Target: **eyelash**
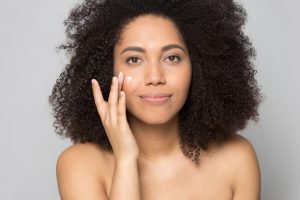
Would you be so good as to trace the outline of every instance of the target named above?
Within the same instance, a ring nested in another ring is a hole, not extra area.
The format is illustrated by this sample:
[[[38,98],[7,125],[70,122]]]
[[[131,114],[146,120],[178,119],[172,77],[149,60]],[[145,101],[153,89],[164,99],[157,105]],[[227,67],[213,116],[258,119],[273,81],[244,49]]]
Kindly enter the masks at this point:
[[[168,58],[173,57],[177,58],[178,61],[172,62],[174,63],[182,61],[180,60],[182,59],[178,56],[176,55],[172,55],[167,57]],[[134,56],[130,57],[126,60],[126,63],[128,63],[131,59],[136,58],[140,59],[138,57]],[[138,64],[136,63],[131,63],[134,64]]]

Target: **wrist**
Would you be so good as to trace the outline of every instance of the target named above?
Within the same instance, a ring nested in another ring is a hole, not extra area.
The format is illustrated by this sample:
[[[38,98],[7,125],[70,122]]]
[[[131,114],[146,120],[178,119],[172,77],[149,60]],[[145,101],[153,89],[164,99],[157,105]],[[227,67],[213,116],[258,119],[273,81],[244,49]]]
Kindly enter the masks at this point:
[[[129,166],[136,165],[138,160],[138,158],[136,157],[124,157],[116,159],[116,165],[119,166]]]

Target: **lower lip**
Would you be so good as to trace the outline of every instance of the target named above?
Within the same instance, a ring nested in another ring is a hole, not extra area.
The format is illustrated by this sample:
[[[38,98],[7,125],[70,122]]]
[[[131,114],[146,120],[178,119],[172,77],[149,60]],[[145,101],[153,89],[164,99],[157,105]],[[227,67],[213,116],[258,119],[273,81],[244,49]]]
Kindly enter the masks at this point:
[[[171,98],[169,97],[158,97],[152,98],[154,97],[150,98],[151,97],[147,98],[141,98],[144,102],[152,104],[161,104],[166,102]]]

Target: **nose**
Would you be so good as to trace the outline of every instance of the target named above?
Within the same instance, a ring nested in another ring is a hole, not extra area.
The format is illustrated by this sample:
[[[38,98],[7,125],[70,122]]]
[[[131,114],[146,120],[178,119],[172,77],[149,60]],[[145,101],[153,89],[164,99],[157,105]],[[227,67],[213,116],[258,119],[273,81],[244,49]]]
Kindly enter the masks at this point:
[[[146,65],[145,74],[145,78],[144,76],[145,83],[147,86],[150,85],[154,85],[165,84],[165,73],[161,66],[158,64],[151,64],[147,66]]]

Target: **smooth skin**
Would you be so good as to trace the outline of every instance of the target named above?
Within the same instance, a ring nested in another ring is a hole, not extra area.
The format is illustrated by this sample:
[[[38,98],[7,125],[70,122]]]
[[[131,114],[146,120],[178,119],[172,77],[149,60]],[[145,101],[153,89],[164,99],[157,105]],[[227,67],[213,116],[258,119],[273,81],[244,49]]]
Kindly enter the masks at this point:
[[[187,158],[183,155],[179,147],[178,130],[178,112],[185,101],[190,83],[191,71],[191,65],[187,48],[173,23],[164,18],[147,15],[138,17],[125,28],[120,41],[114,48],[114,71],[116,82],[112,81],[108,102],[103,100],[100,86],[96,80],[92,80],[92,87],[96,106],[100,117],[113,148],[113,153],[105,151],[98,145],[89,143],[73,145],[63,151],[57,160],[57,178],[60,195],[63,200],[153,200],[215,200],[260,200],[260,171],[255,152],[250,142],[242,136],[236,135],[222,143],[213,145],[206,151],[202,151],[200,158],[200,166],[196,166]],[[157,106],[146,104],[140,101],[139,94],[161,91],[173,94],[171,100],[165,104]],[[173,48],[163,51],[162,48],[170,44],[176,44],[182,48]],[[129,46],[141,47],[140,48],[122,53]],[[128,76],[132,77],[132,81],[126,81]],[[121,96],[121,90],[126,94]],[[129,112],[126,117],[126,108]]]

